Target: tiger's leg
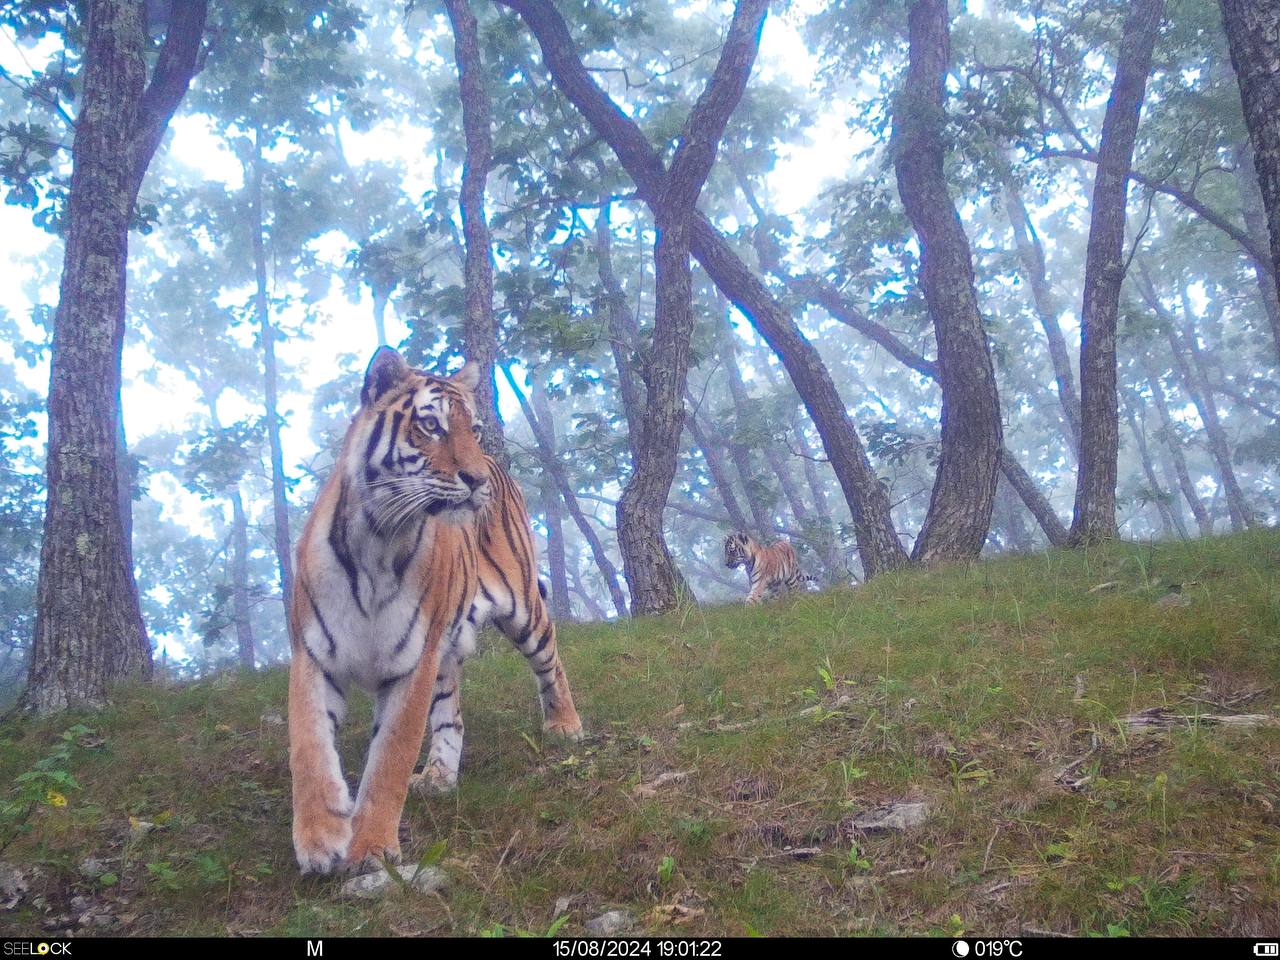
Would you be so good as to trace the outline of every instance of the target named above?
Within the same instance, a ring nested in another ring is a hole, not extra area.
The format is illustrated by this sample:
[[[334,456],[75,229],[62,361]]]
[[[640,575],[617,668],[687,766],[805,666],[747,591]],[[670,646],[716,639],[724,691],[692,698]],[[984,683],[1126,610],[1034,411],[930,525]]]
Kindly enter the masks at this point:
[[[370,860],[399,860],[399,824],[412,773],[422,746],[440,654],[439,634],[428,640],[423,653],[410,674],[385,681],[379,688],[376,710],[377,723],[352,814],[352,836],[346,859],[347,867],[357,869]]]
[[[544,720],[543,731],[575,741],[582,738],[582,727],[558,652],[555,627],[541,593],[535,590],[527,600],[514,600],[511,616],[496,618],[495,623],[525,657],[536,677]]]
[[[337,729],[345,714],[346,700],[342,689],[301,643],[295,643],[290,669],[288,717],[290,746],[289,759],[292,783],[293,839],[296,857],[303,873],[314,871],[327,874],[345,858],[352,834],[351,815],[353,805],[348,787],[343,777],[336,741]]]
[[[464,725],[460,708],[460,698],[463,675],[463,656],[454,648],[442,655],[429,710],[430,743],[427,762],[422,774],[413,776],[413,785],[416,790],[429,794],[444,794],[456,789],[464,736]]]

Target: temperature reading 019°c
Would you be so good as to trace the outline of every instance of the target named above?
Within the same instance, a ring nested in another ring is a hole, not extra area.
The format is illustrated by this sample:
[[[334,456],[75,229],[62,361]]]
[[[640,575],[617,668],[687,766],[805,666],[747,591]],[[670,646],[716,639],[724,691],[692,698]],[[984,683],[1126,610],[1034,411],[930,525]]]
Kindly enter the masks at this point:
[[[1021,940],[997,940],[975,939],[971,941],[958,940],[953,943],[952,954],[958,957],[989,958],[1002,958],[1007,957],[1017,959],[1023,957],[1023,945]]]

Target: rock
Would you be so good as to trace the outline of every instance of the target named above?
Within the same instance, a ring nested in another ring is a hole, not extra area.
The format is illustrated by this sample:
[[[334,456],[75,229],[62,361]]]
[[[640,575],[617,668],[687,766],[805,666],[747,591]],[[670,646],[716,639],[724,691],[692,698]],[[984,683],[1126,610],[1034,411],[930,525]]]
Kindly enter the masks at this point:
[[[0,861],[0,909],[10,909],[17,905],[30,888],[29,875],[16,866],[6,862]]]
[[[78,866],[79,872],[84,876],[91,878],[98,878],[108,871],[107,865],[100,859],[91,856],[83,859]]]
[[[286,722],[285,718],[278,712],[271,712],[265,714],[261,717],[261,721],[265,724],[272,726],[283,726]]]
[[[573,901],[577,897],[571,896],[564,896],[557,899],[554,908],[553,915],[553,919],[557,918],[567,913]]]
[[[151,822],[130,817],[129,839],[136,841],[140,839],[155,829],[155,824]]]
[[[921,801],[901,801],[878,806],[854,815],[846,821],[847,828],[863,832],[873,832],[889,830],[906,830],[924,823],[928,816],[928,805]]]
[[[585,925],[586,932],[591,936],[604,937],[612,936],[629,928],[633,922],[631,914],[626,911],[618,910],[611,910],[587,921]]]
[[[654,796],[661,787],[669,784],[685,782],[693,770],[687,771],[668,771],[661,774],[650,782],[637,784],[633,789],[632,793],[635,798],[645,798]]]
[[[1169,592],[1159,598],[1155,603],[1156,607],[1162,609],[1169,609],[1190,606],[1192,601],[1186,595],[1179,592]]]
[[[340,889],[340,895],[347,898],[362,899],[371,899],[384,895],[389,889],[401,886],[386,869],[380,869],[371,873],[355,877],[345,882]],[[419,867],[415,865],[403,865],[395,868],[399,879],[421,893],[433,893],[444,887],[448,881],[444,871],[434,867]]]

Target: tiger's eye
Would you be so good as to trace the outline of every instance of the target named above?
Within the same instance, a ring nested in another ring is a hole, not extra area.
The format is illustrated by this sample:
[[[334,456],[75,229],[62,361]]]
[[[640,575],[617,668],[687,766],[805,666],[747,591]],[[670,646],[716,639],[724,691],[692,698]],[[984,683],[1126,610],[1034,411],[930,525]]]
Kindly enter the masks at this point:
[[[438,433],[440,425],[438,419],[430,414],[421,418],[420,425],[424,432],[431,434]]]

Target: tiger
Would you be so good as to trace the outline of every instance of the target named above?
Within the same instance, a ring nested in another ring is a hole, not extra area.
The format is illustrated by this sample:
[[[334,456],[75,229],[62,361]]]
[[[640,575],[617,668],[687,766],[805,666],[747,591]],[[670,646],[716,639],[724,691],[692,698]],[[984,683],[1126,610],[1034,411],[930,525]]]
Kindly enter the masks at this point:
[[[746,533],[734,532],[725,539],[725,564],[730,570],[745,565],[749,579],[749,591],[746,602],[752,604],[795,588],[800,584],[809,582],[816,583],[816,578],[801,573],[795,549],[786,541],[780,541],[764,547]]]
[[[456,787],[464,733],[460,702],[463,663],[483,626],[492,622],[521,651],[536,676],[545,732],[575,740],[583,735],[537,572],[531,526],[522,493],[510,476],[482,449],[475,392],[481,369],[470,361],[454,376],[439,377],[411,367],[396,350],[383,346],[369,362],[355,414],[330,477],[321,488],[299,541],[289,620],[292,651],[288,697],[289,764],[292,778],[292,840],[302,873],[358,869],[370,862],[399,859],[399,822],[428,725],[430,733],[427,763],[415,782],[428,792],[446,792]],[[353,683],[375,695],[374,717],[366,762],[354,797],[344,779],[336,740]]]

